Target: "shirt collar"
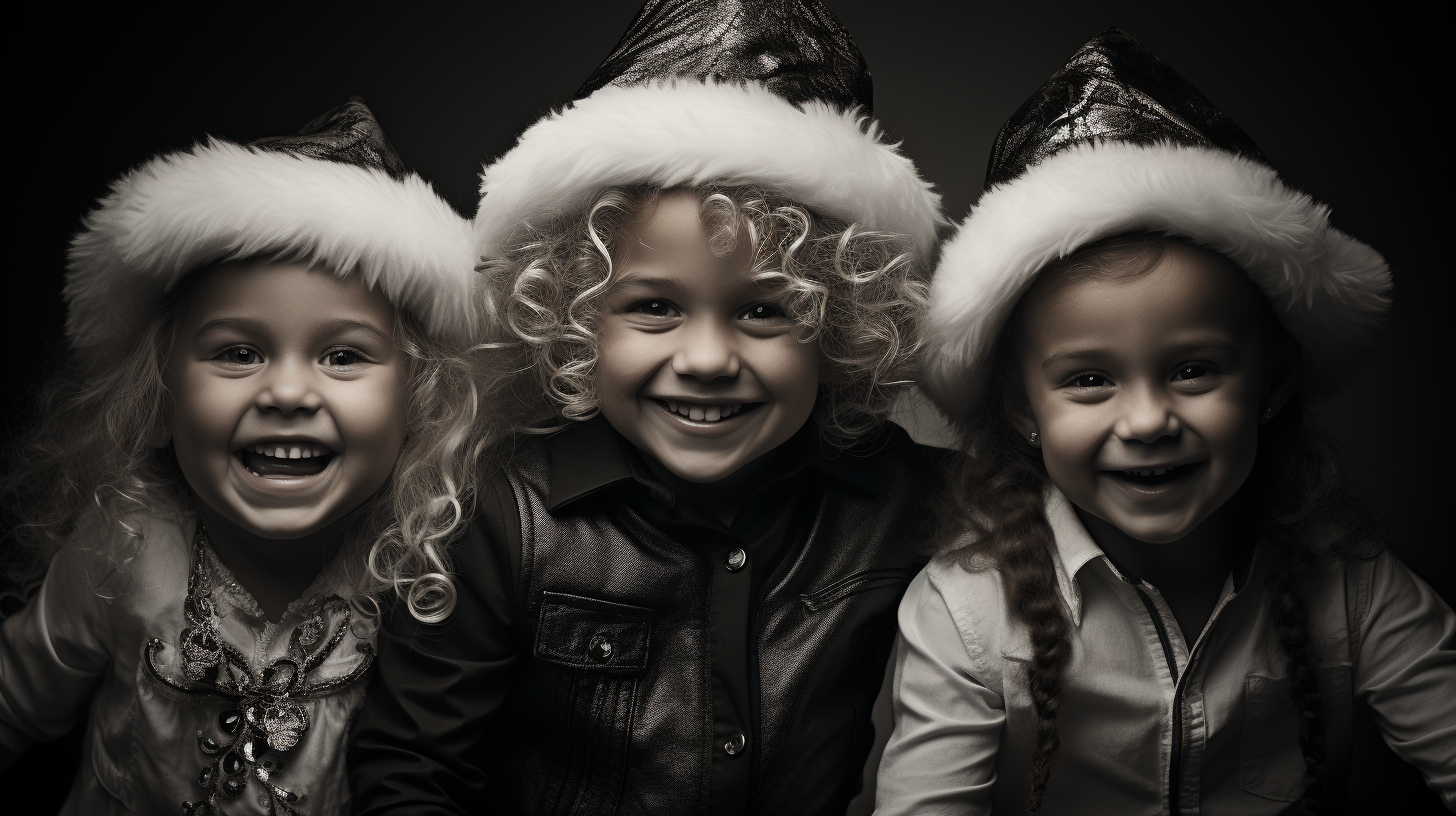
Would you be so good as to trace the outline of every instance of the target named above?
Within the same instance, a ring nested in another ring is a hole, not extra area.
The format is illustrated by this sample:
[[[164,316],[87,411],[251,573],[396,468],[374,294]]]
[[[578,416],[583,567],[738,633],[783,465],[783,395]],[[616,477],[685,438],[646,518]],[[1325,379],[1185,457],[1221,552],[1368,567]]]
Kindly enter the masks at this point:
[[[1076,578],[1081,569],[1090,562],[1100,559],[1112,566],[1078,517],[1071,502],[1054,486],[1048,485],[1045,494],[1045,512],[1054,537],[1057,556],[1055,561],[1058,583],[1069,610],[1073,624],[1079,627],[1081,622],[1081,600],[1080,587]]]
[[[549,509],[554,512],[576,501],[608,488],[635,481],[652,490],[664,490],[662,486],[652,479],[639,452],[606,421],[599,418],[576,423],[550,437],[551,479]],[[815,424],[807,424],[778,449],[786,464],[783,472],[774,481],[789,477],[807,468],[813,468],[861,490],[878,495],[888,490],[886,471],[878,464],[879,453],[889,442],[884,441],[851,451],[826,451]]]

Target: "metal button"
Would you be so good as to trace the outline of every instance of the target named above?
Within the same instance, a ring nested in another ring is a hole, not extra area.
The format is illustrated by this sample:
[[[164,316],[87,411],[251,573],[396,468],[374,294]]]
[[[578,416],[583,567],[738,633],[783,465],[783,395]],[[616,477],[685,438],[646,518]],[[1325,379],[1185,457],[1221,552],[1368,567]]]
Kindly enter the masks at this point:
[[[741,732],[735,731],[729,735],[723,744],[723,749],[728,756],[737,756],[745,750],[746,746],[746,736]]]
[[[613,653],[613,645],[605,636],[597,635],[592,638],[587,649],[588,655],[594,660],[601,663],[609,661]]]
[[[727,555],[726,562],[726,568],[731,572],[735,572],[741,569],[747,564],[748,556],[745,550],[741,548],[736,548]]]

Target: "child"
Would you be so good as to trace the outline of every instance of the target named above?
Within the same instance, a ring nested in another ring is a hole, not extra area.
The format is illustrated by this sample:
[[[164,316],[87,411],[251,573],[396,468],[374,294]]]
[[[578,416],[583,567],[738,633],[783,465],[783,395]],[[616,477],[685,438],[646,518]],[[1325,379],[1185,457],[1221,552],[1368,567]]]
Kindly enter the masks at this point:
[[[356,98],[289,137],[262,139],[246,147],[217,140],[152,160],[118,180],[72,241],[65,293],[73,371],[54,386],[43,421],[10,478],[37,547],[64,540],[34,598],[4,623],[0,647],[0,763],[8,765],[30,742],[64,735],[93,694],[82,763],[62,813],[332,814],[347,808],[342,742],[373,659],[373,628],[362,547],[377,534],[386,542],[449,534],[472,485],[469,450],[455,451],[456,437],[470,434],[476,412],[466,351],[475,333],[469,224],[400,163],[366,107]]]
[[[854,43],[820,3],[651,3],[571,107],[532,126],[512,151],[486,170],[477,225],[485,250],[491,309],[505,324],[499,403],[522,432],[507,471],[487,487],[469,537],[451,549],[456,606],[444,624],[423,626],[398,613],[381,630],[379,671],[354,733],[350,759],[358,812],[667,813],[842,813],[857,789],[873,734],[869,719],[893,635],[893,609],[919,562],[914,552],[933,458],[885,420],[917,347],[915,325],[924,297],[920,257],[932,247],[939,201],[910,165],[867,124],[869,79]]]
[[[925,364],[930,393],[964,434],[953,514],[962,536],[937,557],[905,595],[894,685],[896,725],[879,772],[878,813],[1280,813],[1328,808],[1347,760],[1352,699],[1368,699],[1388,742],[1456,807],[1456,617],[1392,555],[1366,541],[1368,526],[1341,486],[1339,465],[1309,432],[1304,407],[1331,394],[1368,346],[1388,307],[1389,271],[1379,254],[1330,226],[1327,209],[1283,184],[1245,134],[1169,68],[1122,32],[1109,28],[1081,49],[1002,129],[991,161],[987,192],[944,252],[933,286]]]

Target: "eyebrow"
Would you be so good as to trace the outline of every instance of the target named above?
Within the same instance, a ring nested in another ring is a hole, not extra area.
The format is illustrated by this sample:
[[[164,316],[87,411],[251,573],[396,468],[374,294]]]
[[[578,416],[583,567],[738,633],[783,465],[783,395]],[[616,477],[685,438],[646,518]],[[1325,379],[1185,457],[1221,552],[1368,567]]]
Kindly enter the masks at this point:
[[[1237,345],[1221,339],[1206,337],[1196,338],[1179,344],[1171,350],[1180,353],[1188,353],[1209,350],[1221,351],[1234,354],[1238,353]],[[1104,352],[1099,349],[1072,349],[1059,351],[1043,361],[1040,366],[1041,370],[1046,371],[1064,362],[1090,359],[1101,356]]]
[[[394,344],[393,336],[384,332],[369,322],[345,318],[335,318],[317,323],[317,328],[328,334],[338,334],[356,330],[365,332],[386,343]],[[259,321],[251,318],[235,317],[225,317],[211,320],[203,324],[194,335],[194,340],[212,331],[231,329],[242,332],[264,332],[264,325]]]

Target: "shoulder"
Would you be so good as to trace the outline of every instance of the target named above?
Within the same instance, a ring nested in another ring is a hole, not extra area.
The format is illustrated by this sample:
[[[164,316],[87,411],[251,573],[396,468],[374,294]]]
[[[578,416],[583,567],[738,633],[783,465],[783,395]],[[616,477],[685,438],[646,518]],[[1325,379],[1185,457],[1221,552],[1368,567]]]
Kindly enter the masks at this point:
[[[936,557],[911,584],[901,605],[899,618],[902,632],[909,640],[931,632],[938,641],[947,640],[946,633],[953,627],[957,642],[956,646],[965,652],[975,675],[998,690],[1004,654],[1016,643],[1014,623],[1008,616],[1000,573],[993,568],[966,570],[955,557],[943,555]],[[940,643],[939,649],[947,648],[948,644]]]

